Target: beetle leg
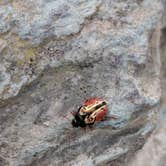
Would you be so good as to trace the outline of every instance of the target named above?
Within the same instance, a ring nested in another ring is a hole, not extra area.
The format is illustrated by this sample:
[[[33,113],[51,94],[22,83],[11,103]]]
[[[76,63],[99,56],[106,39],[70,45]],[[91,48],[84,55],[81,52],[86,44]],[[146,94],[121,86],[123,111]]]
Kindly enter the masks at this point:
[[[110,115],[112,116],[107,116],[102,119],[102,121],[110,120],[114,119],[113,120],[119,119],[119,117],[115,115]]]
[[[86,134],[86,127],[81,128],[83,129]]]
[[[112,115],[107,117],[110,119],[115,119],[115,120],[119,118],[117,115]]]
[[[93,125],[88,125],[90,130],[92,131],[93,129]]]

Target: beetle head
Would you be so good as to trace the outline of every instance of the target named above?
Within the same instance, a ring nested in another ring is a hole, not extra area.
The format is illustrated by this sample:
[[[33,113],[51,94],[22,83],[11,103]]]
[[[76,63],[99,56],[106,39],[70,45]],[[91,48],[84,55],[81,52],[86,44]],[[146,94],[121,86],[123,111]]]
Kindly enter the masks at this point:
[[[71,123],[73,127],[79,127],[79,125],[78,121],[74,118],[72,121],[72,123]]]
[[[73,119],[71,123],[73,127],[80,127],[78,126],[82,127],[85,127],[86,125],[84,121],[85,117],[81,116],[77,114],[76,114]]]

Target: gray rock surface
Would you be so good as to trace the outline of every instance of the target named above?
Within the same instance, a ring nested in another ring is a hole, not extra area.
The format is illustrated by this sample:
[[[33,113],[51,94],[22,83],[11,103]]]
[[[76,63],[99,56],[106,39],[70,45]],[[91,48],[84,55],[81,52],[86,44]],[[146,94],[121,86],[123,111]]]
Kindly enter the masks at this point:
[[[132,154],[143,146],[144,142],[155,126],[158,115],[158,104],[161,96],[160,79],[160,54],[159,50],[161,25],[160,20],[163,8],[161,2],[157,0],[152,1],[148,0],[63,0],[37,0],[33,1],[25,0],[16,0],[12,1],[0,0],[0,106],[0,133],[0,162],[4,165],[16,166],[21,165],[47,166],[56,165],[108,165],[113,164],[116,166],[128,161]],[[88,129],[73,129],[67,120],[62,116],[64,115],[71,119],[70,111],[76,110],[79,105],[86,99],[95,96],[99,96],[105,98],[109,104],[109,115],[116,115],[120,118],[116,120],[107,121],[96,124],[92,130]]]
[[[166,56],[166,10],[166,1],[162,1],[164,2],[164,9],[165,9],[162,17],[161,32],[160,48],[161,62],[161,75],[160,75],[162,94],[161,92],[160,109],[160,115],[158,120],[156,129],[153,132],[153,133],[148,140],[147,140],[145,145],[131,161],[130,166],[140,166],[144,165],[149,166],[165,166],[166,160],[166,137],[165,139],[166,133],[166,129],[165,125],[166,117],[166,73],[166,60],[165,62]]]
[[[161,83],[161,88],[162,90],[160,104],[160,118],[159,118],[157,127],[154,131],[153,133],[148,140],[147,140],[145,145],[142,150],[140,150],[136,156],[132,160],[130,164],[130,166],[140,166],[144,165],[149,166],[164,166],[166,162],[166,155],[165,151],[166,147],[166,140],[165,136],[166,130],[165,124],[166,118],[166,75],[166,65],[165,61],[166,55],[166,18],[165,20],[166,15],[163,15],[162,23],[163,26],[161,30],[161,41],[160,45],[161,61],[162,62],[161,69],[161,77],[160,75]],[[166,0],[165,2],[165,10],[166,8]]]

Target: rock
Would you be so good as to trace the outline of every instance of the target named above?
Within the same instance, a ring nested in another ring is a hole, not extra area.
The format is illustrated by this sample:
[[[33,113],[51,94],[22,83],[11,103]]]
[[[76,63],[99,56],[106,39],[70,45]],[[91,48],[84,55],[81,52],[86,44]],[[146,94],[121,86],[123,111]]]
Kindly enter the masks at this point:
[[[162,3],[158,0],[151,1],[149,0],[129,0],[125,1],[109,0],[67,0],[48,1],[42,0],[31,1],[23,0],[8,1],[2,0],[0,3],[0,52],[1,56],[0,73],[0,113],[1,133],[0,142],[5,142],[6,146],[3,152],[0,148],[0,153],[5,160],[9,161],[9,165],[15,166],[20,165],[75,165],[79,163],[83,165],[108,165],[112,164],[117,165],[123,158],[127,162],[133,153],[142,147],[146,139],[155,126],[156,121],[158,114],[158,106],[161,94],[160,79],[160,56],[159,52],[160,38],[160,19],[162,15]],[[94,129],[85,131],[81,129],[73,129],[68,121],[64,117],[71,118],[70,111],[76,110],[79,105],[86,99],[95,96],[102,97],[107,100],[109,108],[109,115],[118,115],[118,120],[107,121],[95,124]]]
[[[140,166],[144,165],[149,166],[156,166],[156,165],[160,166],[164,166],[166,161],[165,150],[166,141],[165,136],[166,129],[165,125],[166,117],[166,92],[166,80],[165,78],[166,72],[165,68],[166,64],[165,62],[166,54],[166,13],[164,10],[161,22],[161,30],[160,49],[160,56],[162,65],[161,66],[161,73],[160,78],[161,86],[161,90],[160,109],[160,116],[159,116],[156,129],[154,130],[151,136],[147,139],[146,143],[143,148],[139,151],[133,159],[131,159],[129,166]],[[166,9],[166,1],[162,1],[165,3],[163,3],[164,9]]]
[[[110,2],[109,0],[104,3],[101,1],[94,0],[90,2],[86,0],[80,1],[52,1],[48,2],[42,1],[21,1],[18,0],[14,2],[9,1],[1,5],[0,16],[1,14],[1,39],[6,43],[7,47],[5,52],[1,53],[3,58],[3,63],[7,63],[6,67],[12,78],[8,86],[8,90],[1,89],[0,98],[3,100],[17,95],[22,87],[28,84],[38,77],[38,76],[47,66],[56,67],[70,63],[78,64],[79,63],[83,65],[86,63],[92,63],[99,60],[102,56],[104,63],[109,61],[114,66],[119,67],[118,64],[122,67],[119,69],[122,76],[128,74],[125,72],[135,72],[140,67],[135,67],[136,64],[147,64],[148,60],[153,57],[147,55],[149,51],[149,37],[157,26],[160,17],[161,5],[157,0],[152,3],[148,1],[144,1],[140,4],[139,2],[120,2],[117,7],[117,2]],[[43,40],[49,39],[50,38],[56,38],[51,41],[41,44]],[[157,102],[159,97],[157,95],[153,102]],[[158,81],[158,79],[155,86],[154,84],[155,90]],[[138,80],[141,84],[143,80]],[[94,16],[92,20],[90,18]]]
[[[165,135],[166,129],[165,131],[165,126],[161,125],[159,130],[159,127],[151,136],[147,141],[147,142],[141,151],[137,154],[135,158],[133,158],[131,164],[130,162],[130,166],[143,166],[141,165],[154,166],[159,165],[164,166],[165,164]]]

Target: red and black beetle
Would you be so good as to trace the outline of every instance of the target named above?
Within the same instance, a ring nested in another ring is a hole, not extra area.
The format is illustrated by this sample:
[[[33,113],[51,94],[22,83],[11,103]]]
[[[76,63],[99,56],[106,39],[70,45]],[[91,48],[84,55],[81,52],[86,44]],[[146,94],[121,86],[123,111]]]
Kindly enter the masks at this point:
[[[87,100],[83,103],[83,104],[78,110],[77,112],[72,112],[72,113],[74,117],[71,124],[72,124],[73,127],[84,127],[93,125],[95,122],[100,121],[104,119],[108,111],[108,109],[106,101],[102,99],[98,98],[92,98]]]

